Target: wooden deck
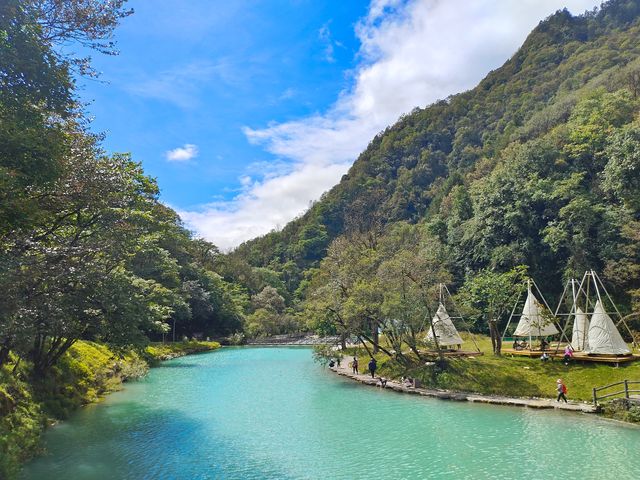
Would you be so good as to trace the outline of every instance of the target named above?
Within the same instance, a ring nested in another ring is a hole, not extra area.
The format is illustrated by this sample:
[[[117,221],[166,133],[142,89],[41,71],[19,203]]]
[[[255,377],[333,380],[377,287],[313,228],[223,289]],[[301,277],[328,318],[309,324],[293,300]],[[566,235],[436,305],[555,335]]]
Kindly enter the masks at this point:
[[[441,353],[446,357],[468,357],[481,356],[485,354],[482,352],[474,351],[452,350],[446,350]],[[425,351],[421,350],[420,353],[426,356],[438,357],[439,353],[436,351]]]
[[[572,359],[572,361],[591,362],[614,364],[627,363],[640,360],[640,355],[626,355],[622,356],[608,355],[591,355],[581,352],[574,352]],[[504,348],[501,350],[504,355],[519,356],[523,356],[533,358],[540,358],[544,352],[540,350],[524,350],[506,349]],[[561,351],[555,354],[555,350],[547,350],[546,353],[552,358],[556,358],[563,359],[565,354]]]

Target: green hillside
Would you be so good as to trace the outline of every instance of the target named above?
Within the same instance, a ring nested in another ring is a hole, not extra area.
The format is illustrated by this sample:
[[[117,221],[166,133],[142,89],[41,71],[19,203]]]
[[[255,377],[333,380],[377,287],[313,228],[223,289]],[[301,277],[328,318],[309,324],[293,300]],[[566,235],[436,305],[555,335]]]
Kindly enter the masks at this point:
[[[502,67],[489,73],[475,89],[449,97],[425,108],[416,108],[375,137],[342,179],[301,217],[281,229],[241,245],[225,259],[227,277],[247,279],[253,294],[269,284],[295,309],[322,281],[317,270],[333,242],[368,237],[370,248],[397,230],[400,221],[417,226],[423,241],[436,242],[442,251],[442,264],[455,290],[472,274],[488,267],[500,273],[524,264],[550,297],[558,296],[568,276],[580,277],[587,267],[600,271],[627,311],[638,301],[640,236],[638,209],[640,205],[640,121],[638,117],[640,82],[640,1],[612,0],[593,12],[574,17],[565,9],[540,22],[517,52]],[[369,276],[376,274],[375,262],[369,262]]]

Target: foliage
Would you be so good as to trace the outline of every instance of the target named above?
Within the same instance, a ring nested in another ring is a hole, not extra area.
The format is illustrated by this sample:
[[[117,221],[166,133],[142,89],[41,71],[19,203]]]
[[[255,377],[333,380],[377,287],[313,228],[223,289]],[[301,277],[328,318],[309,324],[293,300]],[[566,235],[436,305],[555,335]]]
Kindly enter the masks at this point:
[[[0,478],[10,478],[16,474],[21,463],[31,455],[38,451],[40,433],[44,426],[45,420],[41,407],[34,399],[28,384],[12,375],[8,369],[4,368],[0,370]]]
[[[491,337],[494,354],[500,354],[501,344],[501,333],[499,327],[499,322],[514,304],[522,293],[524,288],[524,282],[527,270],[527,266],[519,266],[509,271],[503,273],[487,270],[483,270],[467,278],[457,297],[460,304],[466,307],[468,316],[473,320],[474,316],[478,325],[477,317],[485,316]]]
[[[216,271],[217,248],[202,240],[194,240],[175,212],[159,203],[157,185],[128,154],[107,155],[101,150],[100,138],[85,131],[86,120],[75,99],[74,66],[84,73],[89,66],[85,59],[74,57],[68,44],[92,48],[103,53],[115,54],[112,33],[118,22],[131,12],[124,8],[125,1],[83,0],[50,1],[10,0],[0,5],[0,256],[0,366],[8,361],[10,353],[33,362],[34,375],[53,369],[78,339],[102,341],[115,346],[142,345],[171,331],[172,336],[225,335],[241,330],[248,298],[242,287],[226,281]]]
[[[286,294],[279,290],[288,306],[306,311],[312,328],[324,332],[373,334],[371,325],[396,312],[399,298],[416,307],[404,283],[390,280],[415,253],[415,246],[400,246],[394,261],[386,259],[378,244],[402,222],[423,227],[446,251],[446,273],[441,278],[454,292],[478,272],[506,273],[523,264],[551,301],[560,295],[566,278],[581,277],[586,268],[603,271],[614,297],[624,311],[637,307],[640,289],[639,182],[637,174],[640,50],[640,8],[634,0],[610,0],[597,9],[577,17],[561,10],[539,24],[512,58],[481,81],[476,88],[409,112],[373,139],[345,176],[301,217],[277,231],[245,243],[224,258],[224,263],[244,266],[243,273],[264,267],[285,277]],[[306,255],[310,235],[317,235],[312,255]],[[382,262],[387,262],[387,280],[377,272]],[[408,316],[422,318],[417,310]]]
[[[96,401],[107,393],[119,389],[122,382],[145,374],[148,368],[146,363],[135,351],[117,352],[97,343],[80,341],[74,344],[62,357],[56,366],[45,375],[35,379],[28,377],[32,366],[27,360],[17,363],[17,357],[12,356],[13,364],[7,365],[0,369],[0,478],[13,478],[22,462],[40,451],[40,434],[47,424],[54,419],[66,418],[70,412],[85,404]]]
[[[204,341],[192,341],[186,341],[174,343],[155,343],[148,346],[144,349],[144,355],[151,364],[156,363],[161,360],[165,360],[190,354],[215,350],[221,347],[218,342]]]

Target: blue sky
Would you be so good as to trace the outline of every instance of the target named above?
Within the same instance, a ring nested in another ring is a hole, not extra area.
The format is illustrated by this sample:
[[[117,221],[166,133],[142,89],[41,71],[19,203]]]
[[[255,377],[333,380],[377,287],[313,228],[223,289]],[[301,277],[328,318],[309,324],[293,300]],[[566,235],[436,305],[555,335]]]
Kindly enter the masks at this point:
[[[346,84],[345,72],[353,67],[358,47],[353,29],[356,21],[366,12],[367,1],[334,2],[298,1],[139,0],[130,2],[136,13],[124,21],[116,34],[121,55],[114,57],[94,56],[94,63],[104,83],[86,82],[82,95],[90,103],[89,110],[95,117],[94,129],[107,132],[106,148],[115,151],[130,151],[161,184],[163,201],[180,208],[193,208],[216,199],[231,199],[239,187],[238,178],[247,173],[250,165],[271,160],[271,155],[247,141],[241,128],[263,126],[273,120],[284,121],[312,114],[325,108]],[[167,161],[165,152],[186,144],[197,145],[198,156],[189,162]]]
[[[136,13],[125,20],[115,33],[121,54],[115,58],[94,54],[94,67],[102,73],[99,81],[82,81],[81,95],[94,119],[93,129],[107,134],[104,146],[109,151],[130,152],[160,184],[162,201],[176,209],[192,230],[226,249],[255,236],[283,226],[338,181],[373,136],[405,112],[474,86],[488,71],[501,65],[514,52],[537,22],[565,5],[576,14],[599,3],[592,0],[329,0],[129,0]]]

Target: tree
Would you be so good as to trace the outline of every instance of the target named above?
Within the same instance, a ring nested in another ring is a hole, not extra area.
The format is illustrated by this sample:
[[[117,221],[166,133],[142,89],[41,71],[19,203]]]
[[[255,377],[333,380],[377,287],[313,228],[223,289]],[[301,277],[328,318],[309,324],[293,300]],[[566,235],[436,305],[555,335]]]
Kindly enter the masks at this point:
[[[613,134],[606,149],[606,154],[608,161],[604,169],[604,179],[602,183],[604,189],[623,201],[632,209],[636,211],[640,210],[640,125],[637,121],[625,126]]]
[[[285,303],[284,298],[280,295],[276,289],[268,285],[263,288],[261,292],[252,297],[252,302],[256,309],[263,309],[279,314],[283,312],[285,307]]]
[[[438,288],[440,283],[447,283],[451,282],[450,265],[450,254],[447,248],[429,234],[423,226],[399,223],[380,241],[384,257],[378,270],[378,275],[382,288],[384,299],[382,309],[386,318],[384,331],[397,352],[401,352],[403,343],[407,345],[420,360],[422,356],[418,349],[418,334],[424,335],[427,330],[432,330],[441,363],[444,364],[444,357],[438,344],[432,321],[438,302]]]
[[[487,270],[483,270],[467,278],[458,295],[459,303],[467,308],[472,314],[485,316],[491,338],[494,355],[501,355],[501,336],[498,326],[500,320],[509,310],[517,300],[518,295],[522,293],[527,270],[526,266],[519,266],[511,270],[503,273]]]

